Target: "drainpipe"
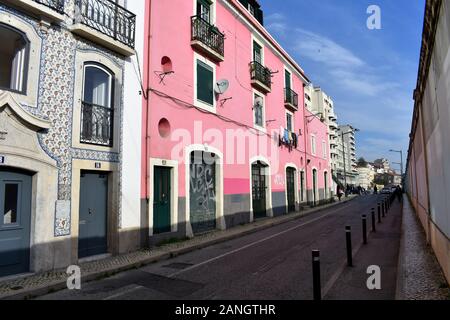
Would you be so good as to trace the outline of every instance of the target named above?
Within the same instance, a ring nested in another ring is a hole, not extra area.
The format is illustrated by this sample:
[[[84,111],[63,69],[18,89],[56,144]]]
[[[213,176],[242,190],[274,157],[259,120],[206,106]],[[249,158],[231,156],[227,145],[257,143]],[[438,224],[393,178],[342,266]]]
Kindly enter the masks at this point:
[[[150,69],[151,61],[150,57],[151,49],[150,51],[151,37],[151,23],[152,1],[148,0],[148,12],[147,49],[147,67],[146,88],[145,86],[146,93],[145,97],[146,101],[146,111],[145,134],[145,158],[144,162],[145,166],[145,191],[147,203],[149,202],[150,194],[149,195],[150,174],[148,166],[149,164],[149,152],[150,146],[149,148],[150,138],[149,134],[150,112]]]
[[[308,166],[307,147],[307,135],[308,131],[307,126],[306,111],[307,109],[304,103],[304,113],[303,117],[304,123],[304,151],[305,157],[304,161],[305,165],[305,180],[306,200],[308,206],[309,204],[308,183]],[[304,83],[303,85],[304,89],[306,86]]]

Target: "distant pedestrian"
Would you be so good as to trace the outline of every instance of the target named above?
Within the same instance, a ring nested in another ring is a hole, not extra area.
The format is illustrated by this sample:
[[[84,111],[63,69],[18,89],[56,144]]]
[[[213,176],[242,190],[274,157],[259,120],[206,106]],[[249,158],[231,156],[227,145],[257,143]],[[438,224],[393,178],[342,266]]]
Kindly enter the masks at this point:
[[[376,185],[374,187],[374,194],[378,194],[378,189]]]
[[[340,202],[341,200],[341,199],[343,195],[343,193],[344,193],[342,189],[338,184],[337,189],[337,195]]]
[[[396,191],[396,195],[398,199],[399,202],[401,203],[403,196],[403,191],[401,187],[399,186],[397,186]]]

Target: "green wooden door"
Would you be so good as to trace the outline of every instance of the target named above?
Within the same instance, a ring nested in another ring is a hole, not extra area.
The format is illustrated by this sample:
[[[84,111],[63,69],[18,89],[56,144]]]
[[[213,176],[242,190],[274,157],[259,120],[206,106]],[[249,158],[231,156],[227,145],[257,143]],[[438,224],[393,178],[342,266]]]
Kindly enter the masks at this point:
[[[286,188],[288,203],[288,212],[295,212],[296,207],[295,204],[295,169],[291,168],[287,168],[286,175]]]
[[[267,189],[266,182],[266,177],[264,173],[265,167],[261,163],[257,163],[252,166],[252,200],[254,216],[255,219],[262,218],[267,216],[266,207],[266,193]]]
[[[166,233],[171,231],[171,220],[170,216],[171,206],[170,200],[171,190],[171,169],[164,167],[154,167],[154,190],[153,213],[153,230],[154,234]]]

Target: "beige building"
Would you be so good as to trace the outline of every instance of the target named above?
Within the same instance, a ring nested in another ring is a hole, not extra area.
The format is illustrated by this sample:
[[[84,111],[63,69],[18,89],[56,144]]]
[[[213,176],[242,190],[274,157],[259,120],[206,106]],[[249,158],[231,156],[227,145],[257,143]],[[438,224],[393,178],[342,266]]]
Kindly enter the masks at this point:
[[[424,228],[428,240],[436,255],[449,284],[450,282],[450,200],[449,196],[450,178],[450,145],[447,138],[450,134],[450,98],[449,94],[450,72],[450,5],[449,1],[433,0],[426,0],[425,20],[417,86],[414,95],[415,103],[406,171],[406,178],[405,185],[413,206]]]
[[[356,169],[358,174],[357,177],[357,186],[360,186],[366,189],[371,189],[373,186],[376,172],[373,166],[369,164],[368,164],[364,167],[357,167]]]

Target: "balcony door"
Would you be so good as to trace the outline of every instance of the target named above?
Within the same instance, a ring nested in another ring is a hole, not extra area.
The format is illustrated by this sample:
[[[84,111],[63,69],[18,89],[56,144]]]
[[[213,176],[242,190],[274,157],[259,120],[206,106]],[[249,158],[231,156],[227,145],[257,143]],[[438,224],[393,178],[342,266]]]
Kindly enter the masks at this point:
[[[289,71],[285,70],[285,86],[287,89],[291,89],[291,73]]]
[[[112,146],[112,130],[113,108],[112,99],[113,83],[114,79],[111,73],[101,66],[92,64],[86,64],[84,72],[84,88],[82,106],[81,142],[106,146]]]
[[[204,20],[209,23],[211,23],[211,6],[210,1],[206,0],[197,0],[197,4],[196,13],[197,17],[201,17]]]
[[[262,65],[263,64],[262,57],[262,48],[255,40],[253,43],[253,59],[256,63],[257,62]]]

